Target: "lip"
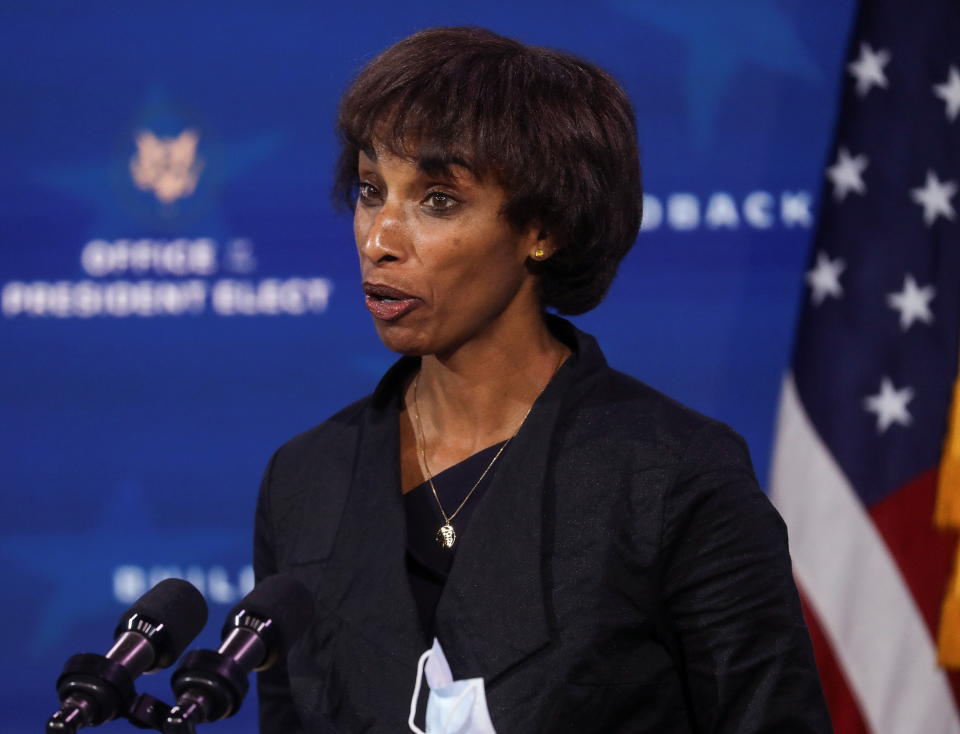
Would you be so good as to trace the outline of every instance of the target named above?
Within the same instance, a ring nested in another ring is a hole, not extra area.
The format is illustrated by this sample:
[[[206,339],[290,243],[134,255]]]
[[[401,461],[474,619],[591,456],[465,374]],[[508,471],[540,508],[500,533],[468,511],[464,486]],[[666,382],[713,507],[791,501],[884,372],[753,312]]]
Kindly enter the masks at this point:
[[[396,321],[419,306],[423,302],[418,298],[398,289],[382,284],[364,282],[363,287],[365,294],[365,305],[372,315],[377,319],[384,321]]]

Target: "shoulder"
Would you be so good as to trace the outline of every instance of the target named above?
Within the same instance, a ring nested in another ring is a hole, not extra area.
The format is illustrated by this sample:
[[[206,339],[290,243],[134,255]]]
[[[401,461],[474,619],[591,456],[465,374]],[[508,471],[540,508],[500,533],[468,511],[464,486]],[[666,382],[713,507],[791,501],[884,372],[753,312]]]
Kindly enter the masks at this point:
[[[579,381],[570,393],[567,409],[560,425],[560,461],[566,473],[580,477],[581,467],[591,467],[593,474],[602,474],[607,485],[621,486],[623,494],[613,491],[595,499],[600,504],[611,502],[642,509],[641,517],[629,516],[644,527],[646,537],[658,537],[661,549],[689,541],[704,542],[697,529],[724,533],[750,527],[760,528],[769,541],[780,544],[783,533],[782,523],[757,481],[748,448],[741,436],[723,422],[701,414],[635,378],[605,366]]]
[[[548,322],[556,337],[571,347],[576,355],[570,380],[564,396],[561,426],[567,445],[598,439],[608,444],[631,447],[663,465],[681,461],[695,436],[742,442],[729,427],[686,406],[638,379],[610,367],[594,337],[560,318],[552,317]]]
[[[752,473],[746,444],[734,430],[722,422],[704,415],[657,390],[638,379],[605,366],[594,371],[573,390],[564,419],[567,441],[575,443],[603,436],[604,440],[629,449],[659,466],[674,465],[679,469],[683,465],[696,466],[711,455],[736,454],[738,459]]]
[[[291,563],[301,563],[326,557],[330,551],[352,473],[362,420],[370,397],[352,403],[321,424],[294,437],[277,449],[265,470],[259,493],[257,517],[257,554],[271,557],[270,568],[282,569]]]
[[[351,404],[320,424],[293,437],[278,448],[267,465],[261,486],[261,503],[276,508],[301,505],[305,500],[305,495],[313,494],[317,488],[322,488],[328,497],[330,488],[347,484],[352,473],[354,458],[360,435],[363,415],[370,400],[369,396]]]
[[[319,462],[327,465],[340,466],[346,463],[352,466],[354,451],[361,437],[364,426],[377,416],[388,417],[395,408],[394,403],[402,385],[417,361],[404,356],[396,362],[381,379],[372,393],[348,405],[320,424],[293,437],[279,448],[271,461],[268,471],[281,469],[294,470],[307,464],[314,465]]]
[[[293,437],[278,448],[271,462],[270,470],[274,472],[280,470],[294,470],[305,463],[320,460],[344,460],[355,445],[358,438],[363,416],[372,398],[368,395],[342,409],[318,425]]]
[[[618,426],[631,448],[630,467],[634,475],[643,478],[632,486],[650,487],[651,475],[659,491],[661,551],[685,546],[697,552],[713,547],[722,557],[724,548],[735,555],[749,547],[756,557],[771,553],[786,560],[786,531],[781,519],[757,481],[747,444],[741,436],[727,424],[699,413],[632,377],[611,370],[600,381],[599,393],[606,396],[597,402],[610,406],[616,417],[607,426]]]

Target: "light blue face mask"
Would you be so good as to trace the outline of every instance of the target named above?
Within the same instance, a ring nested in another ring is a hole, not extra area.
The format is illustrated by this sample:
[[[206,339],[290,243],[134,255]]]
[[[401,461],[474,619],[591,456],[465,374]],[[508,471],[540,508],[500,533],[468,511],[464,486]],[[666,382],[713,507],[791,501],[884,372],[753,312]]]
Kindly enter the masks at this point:
[[[434,639],[432,648],[423,653],[418,662],[417,674],[408,721],[409,729],[417,734],[496,734],[488,711],[483,678],[475,678],[455,681],[438,639]],[[414,722],[422,677],[426,677],[430,689],[426,711],[426,731],[419,729]]]

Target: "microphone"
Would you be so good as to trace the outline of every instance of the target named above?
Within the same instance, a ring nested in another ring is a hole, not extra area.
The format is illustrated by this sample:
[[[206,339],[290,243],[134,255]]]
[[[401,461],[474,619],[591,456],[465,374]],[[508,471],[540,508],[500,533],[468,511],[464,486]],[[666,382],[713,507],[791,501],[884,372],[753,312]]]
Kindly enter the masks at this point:
[[[133,680],[140,675],[170,666],[205,625],[207,618],[207,606],[202,594],[192,585],[184,580],[171,578],[160,582],[138,599],[120,618],[114,633],[115,643],[105,655],[82,653],[69,658],[56,684],[62,707],[48,720],[46,732],[75,732],[80,727],[100,725],[126,713],[136,697]]]
[[[193,732],[196,724],[224,719],[236,713],[249,688],[247,677],[250,672],[266,670],[286,655],[289,648],[306,630],[313,621],[315,610],[312,596],[303,584],[290,576],[276,575],[266,578],[231,610],[222,631],[220,650],[197,650],[189,653],[171,679],[178,704],[172,708],[163,729],[164,733]]]

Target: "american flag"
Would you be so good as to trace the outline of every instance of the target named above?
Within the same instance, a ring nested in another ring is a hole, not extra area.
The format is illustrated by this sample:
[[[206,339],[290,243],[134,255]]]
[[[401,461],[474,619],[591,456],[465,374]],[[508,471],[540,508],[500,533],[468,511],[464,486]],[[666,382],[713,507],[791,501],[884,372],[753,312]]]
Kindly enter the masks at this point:
[[[837,733],[960,733],[958,706],[960,655],[960,587],[956,533],[960,525],[960,391],[954,399],[960,354],[960,4],[957,0],[877,0],[861,3],[849,45],[840,115],[825,177],[817,231],[806,276],[804,300],[792,364],[782,389],[770,494],[789,526],[795,573],[805,599],[823,682]]]

